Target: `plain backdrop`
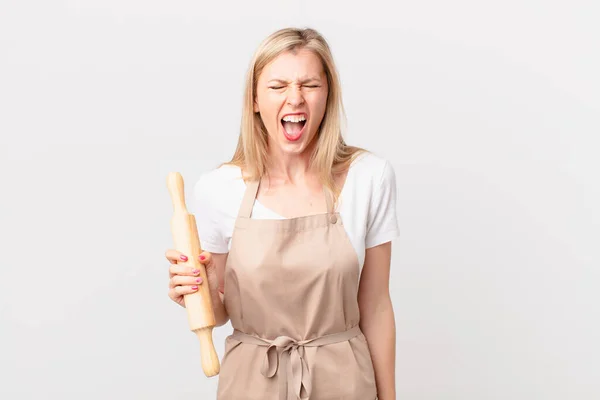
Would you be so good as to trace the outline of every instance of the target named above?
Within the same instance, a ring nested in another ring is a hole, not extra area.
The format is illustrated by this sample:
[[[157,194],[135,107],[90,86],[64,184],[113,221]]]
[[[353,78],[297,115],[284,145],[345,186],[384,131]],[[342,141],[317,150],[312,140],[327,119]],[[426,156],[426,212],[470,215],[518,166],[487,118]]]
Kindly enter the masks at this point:
[[[1,1],[0,6],[0,241],[0,397],[4,399],[215,399],[217,379],[203,376],[197,339],[189,330],[185,310],[168,300],[165,250],[173,245],[169,224],[172,213],[165,175],[178,170],[185,178],[187,195],[199,175],[232,156],[239,130],[244,75],[255,47],[270,33],[285,26],[316,27],[331,44],[341,77],[348,122],[347,142],[367,148],[390,160],[397,174],[399,223],[403,235],[393,243],[391,290],[397,325],[397,399],[424,400],[592,399],[600,397],[599,216],[600,7],[596,1],[507,0],[502,2],[425,0],[408,2],[234,1],[227,2],[112,0]],[[220,356],[231,325],[215,329],[214,340]]]

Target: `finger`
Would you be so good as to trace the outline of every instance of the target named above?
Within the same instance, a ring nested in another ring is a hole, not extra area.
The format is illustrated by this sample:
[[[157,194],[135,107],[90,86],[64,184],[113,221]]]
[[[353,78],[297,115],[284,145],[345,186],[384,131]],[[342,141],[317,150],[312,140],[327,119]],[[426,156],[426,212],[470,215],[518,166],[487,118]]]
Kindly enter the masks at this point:
[[[178,297],[188,294],[194,293],[198,291],[198,287],[194,285],[195,286],[179,286],[169,289],[169,297],[173,299],[174,300]]]
[[[187,256],[184,255],[180,252],[176,250],[172,249],[168,249],[165,253],[165,257],[172,263],[170,264],[175,264],[179,261],[186,261],[188,260]]]
[[[174,301],[179,302],[182,296],[189,294],[191,294],[196,292],[199,290],[193,286],[177,286],[179,287],[169,289],[168,294],[169,298],[170,298]]]
[[[201,277],[186,276],[178,275],[174,275],[169,281],[169,287],[171,288],[175,288],[178,286],[195,286],[200,285],[203,281]]]
[[[198,258],[198,259],[202,264],[207,265],[212,261],[212,255],[211,253],[207,251],[202,251],[204,252],[201,252]]]
[[[199,276],[200,274],[200,270],[196,268],[177,264],[171,264],[169,268],[169,275],[172,276],[178,275],[191,276]]]

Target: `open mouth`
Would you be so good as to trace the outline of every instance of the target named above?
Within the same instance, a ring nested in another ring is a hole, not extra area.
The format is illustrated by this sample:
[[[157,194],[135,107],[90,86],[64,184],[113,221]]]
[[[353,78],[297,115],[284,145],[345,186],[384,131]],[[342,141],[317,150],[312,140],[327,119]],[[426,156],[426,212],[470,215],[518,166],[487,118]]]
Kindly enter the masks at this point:
[[[288,140],[293,141],[298,140],[303,134],[306,123],[306,116],[302,115],[290,115],[285,117],[281,119],[281,122],[283,129],[284,134]]]

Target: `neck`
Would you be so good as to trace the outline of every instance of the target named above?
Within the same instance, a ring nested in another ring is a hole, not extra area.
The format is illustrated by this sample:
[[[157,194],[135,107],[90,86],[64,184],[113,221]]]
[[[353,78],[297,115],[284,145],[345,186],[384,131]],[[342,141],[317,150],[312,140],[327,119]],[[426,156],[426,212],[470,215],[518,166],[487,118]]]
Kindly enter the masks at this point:
[[[270,180],[274,180],[281,184],[294,184],[301,182],[305,182],[311,178],[314,174],[309,165],[310,156],[312,152],[312,148],[308,148],[300,154],[287,154],[282,152],[278,147],[269,151],[269,158],[267,170]]]

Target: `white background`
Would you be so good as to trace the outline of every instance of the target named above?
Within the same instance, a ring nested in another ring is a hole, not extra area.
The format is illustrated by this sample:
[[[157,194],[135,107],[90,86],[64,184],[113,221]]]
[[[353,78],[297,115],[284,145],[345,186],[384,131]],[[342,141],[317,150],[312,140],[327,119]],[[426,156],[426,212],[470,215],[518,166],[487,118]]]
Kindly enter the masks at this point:
[[[241,1],[212,4],[195,1],[136,0],[40,1],[0,1],[0,247],[0,396],[4,399],[215,399],[217,379],[203,376],[196,337],[188,329],[185,310],[168,300],[165,250],[173,245],[169,223],[173,211],[165,184],[168,171],[182,172],[188,193],[198,175],[232,156],[239,129],[244,74],[254,49],[267,34],[286,26],[312,26],[323,33],[332,47],[341,76],[349,124],[348,140],[391,160],[398,179],[398,216],[403,236],[394,243],[391,288],[397,323],[397,399],[426,400],[590,399],[600,397],[599,229],[600,37],[598,1],[503,1],[323,2]],[[213,337],[220,355],[230,324],[216,329]]]

